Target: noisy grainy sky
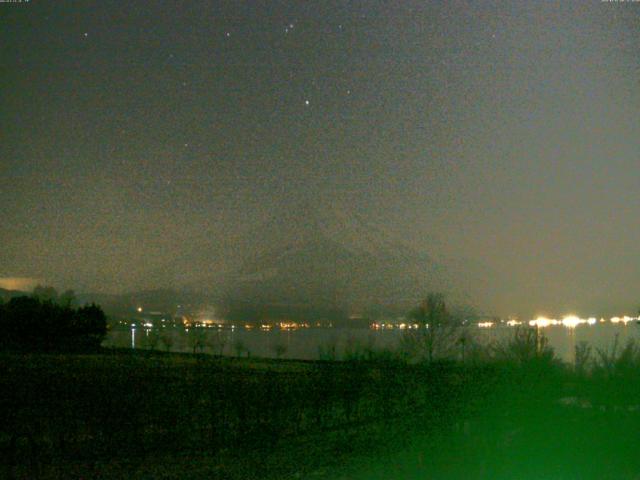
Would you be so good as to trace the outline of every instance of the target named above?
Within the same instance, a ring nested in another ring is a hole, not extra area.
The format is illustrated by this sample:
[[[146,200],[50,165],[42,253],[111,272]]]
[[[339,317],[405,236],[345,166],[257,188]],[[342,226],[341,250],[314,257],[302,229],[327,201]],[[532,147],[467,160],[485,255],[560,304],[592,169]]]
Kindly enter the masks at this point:
[[[155,286],[166,280],[157,274],[171,259],[182,259],[182,272],[220,269],[235,240],[259,223],[302,201],[356,213],[435,258],[470,258],[496,272],[504,295],[490,307],[497,313],[633,312],[640,303],[640,2],[577,1],[372,1],[86,2],[35,0],[0,4],[1,94],[0,191],[0,277],[37,277],[60,286],[109,291]]]

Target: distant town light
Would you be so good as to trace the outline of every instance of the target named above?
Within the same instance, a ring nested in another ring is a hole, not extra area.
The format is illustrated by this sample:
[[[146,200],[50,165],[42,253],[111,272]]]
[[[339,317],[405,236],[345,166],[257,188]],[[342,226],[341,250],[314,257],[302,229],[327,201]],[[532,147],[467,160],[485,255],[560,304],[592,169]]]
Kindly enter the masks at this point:
[[[534,320],[531,320],[529,323],[530,326],[540,327],[542,328],[559,324],[558,320],[554,319],[550,319],[545,317],[540,316]]]
[[[586,323],[586,320],[581,319],[578,317],[574,315],[570,315],[564,317],[561,322],[563,326],[564,326],[568,328],[574,328],[583,323]]]

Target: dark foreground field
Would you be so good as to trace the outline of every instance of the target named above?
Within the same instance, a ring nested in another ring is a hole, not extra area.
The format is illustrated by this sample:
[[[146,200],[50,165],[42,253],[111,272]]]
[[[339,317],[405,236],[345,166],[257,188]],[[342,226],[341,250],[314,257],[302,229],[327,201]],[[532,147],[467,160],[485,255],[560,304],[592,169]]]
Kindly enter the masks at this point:
[[[334,479],[640,479],[640,409],[640,374],[632,362],[608,364],[583,373],[547,360],[411,366],[392,361],[306,362],[220,358],[174,354],[109,352],[96,355],[0,355],[0,478],[71,478]]]

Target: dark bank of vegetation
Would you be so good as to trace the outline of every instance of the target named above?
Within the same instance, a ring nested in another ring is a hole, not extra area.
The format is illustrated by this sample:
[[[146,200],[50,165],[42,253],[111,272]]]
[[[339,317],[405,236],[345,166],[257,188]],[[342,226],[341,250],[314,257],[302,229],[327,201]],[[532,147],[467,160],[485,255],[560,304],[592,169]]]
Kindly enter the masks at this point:
[[[0,349],[7,351],[34,352],[81,352],[98,351],[107,331],[107,319],[101,308],[93,304],[75,308],[73,293],[69,291],[59,297],[53,288],[37,288],[32,296],[19,296],[9,299],[6,303],[0,300]]]
[[[634,479],[640,468],[634,440],[640,430],[640,348],[634,344],[593,352],[585,345],[578,346],[575,365],[559,363],[543,336],[533,329],[519,329],[510,340],[482,348],[469,339],[462,339],[439,297],[431,297],[413,314],[415,320],[431,325],[410,335],[398,351],[378,351],[354,344],[346,361],[303,362],[147,352],[109,351],[91,355],[47,354],[0,354],[0,414],[0,453],[5,476],[21,478],[391,478],[462,479],[561,478]]]

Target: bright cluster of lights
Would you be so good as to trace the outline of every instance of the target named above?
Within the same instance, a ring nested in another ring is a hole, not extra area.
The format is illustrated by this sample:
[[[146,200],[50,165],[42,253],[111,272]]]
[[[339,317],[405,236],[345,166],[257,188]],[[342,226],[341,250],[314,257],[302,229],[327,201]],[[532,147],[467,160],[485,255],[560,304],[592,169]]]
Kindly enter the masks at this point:
[[[567,328],[575,328],[580,325],[586,324],[593,325],[597,323],[596,317],[592,317],[585,319],[579,317],[575,315],[568,315],[559,320],[555,319],[551,319],[544,317],[539,317],[536,319],[529,322],[529,326],[544,327],[553,326],[557,325],[561,325]]]
[[[618,323],[622,323],[626,325],[628,323],[635,320],[638,320],[638,318],[631,317],[627,316],[622,316],[624,317],[613,317],[610,319],[611,323],[617,324]]]
[[[569,328],[574,328],[581,324],[586,323],[586,320],[573,315],[572,315],[564,317],[561,321],[562,325]]]
[[[391,323],[381,323],[375,322],[370,325],[371,326],[369,327],[375,330],[394,329],[394,325]]]
[[[295,330],[301,328],[310,328],[310,324],[306,322],[299,323],[294,321],[282,321],[274,325],[282,330]],[[319,327],[322,325],[318,321],[315,326]]]
[[[540,316],[528,322],[528,326],[544,328],[552,326],[563,326],[566,328],[573,329],[581,325],[593,325],[606,322],[603,317],[599,320],[595,317],[581,318],[576,315],[566,315],[560,319],[550,318],[544,316]],[[420,328],[418,324],[401,323],[397,324],[390,323],[374,322],[369,327],[375,330],[400,329],[415,329]],[[640,317],[634,317],[625,316],[621,317],[611,317],[610,322],[614,324],[621,323],[626,324],[633,321],[640,321]],[[496,326],[496,322],[491,321],[476,322],[477,327],[482,328],[491,328]],[[509,327],[515,327],[523,325],[522,321],[512,318],[505,323]],[[428,328],[428,324],[424,327]]]
[[[539,317],[534,320],[529,321],[529,326],[541,327],[545,327],[559,325],[569,328],[575,328],[580,325],[594,325],[598,323],[598,321],[595,317],[583,318],[573,315],[567,315],[560,320],[543,317]],[[610,320],[611,323],[616,324],[621,323],[626,324],[632,321],[640,319],[633,317],[626,316],[622,317],[612,317]],[[603,323],[607,320],[601,318],[599,323]]]
[[[297,322],[293,322],[283,321],[279,323],[278,322],[278,327],[282,330],[294,330],[298,328],[299,327]]]
[[[544,317],[540,316],[534,320],[529,321],[529,325],[531,326],[544,328],[545,327],[558,325],[560,323],[559,321],[555,319],[551,319]]]
[[[399,323],[401,324],[375,322],[370,324],[370,328],[374,330],[386,330],[399,329],[403,330],[408,329],[419,329],[420,325],[416,323],[413,324],[409,323]]]

